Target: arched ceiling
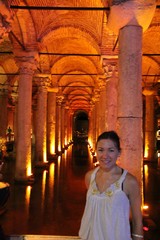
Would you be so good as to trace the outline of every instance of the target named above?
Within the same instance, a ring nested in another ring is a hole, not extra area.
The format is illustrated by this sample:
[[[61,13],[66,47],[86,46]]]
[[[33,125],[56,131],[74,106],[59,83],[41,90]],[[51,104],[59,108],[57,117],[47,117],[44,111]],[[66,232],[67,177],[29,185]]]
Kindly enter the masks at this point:
[[[4,75],[7,81],[10,86],[18,83],[19,68],[16,62],[15,57],[18,52],[37,52],[39,56],[37,69],[36,73],[45,74],[50,74],[52,86],[57,86],[59,91],[56,95],[63,95],[67,105],[75,111],[81,109],[89,111],[91,107],[91,103],[95,96],[102,80],[106,78],[105,72],[103,66],[103,56],[113,62],[117,63],[118,51],[118,43],[116,43],[118,37],[107,25],[108,17],[110,13],[110,5],[111,1],[107,0],[64,0],[60,1],[56,0],[9,0],[4,2],[8,3],[8,6],[12,15],[11,30],[9,34],[4,36],[0,44],[0,83],[4,82]],[[144,32],[143,37],[142,82],[142,86],[151,86],[156,82],[159,89],[160,74],[160,0],[158,0],[154,16],[149,28]]]

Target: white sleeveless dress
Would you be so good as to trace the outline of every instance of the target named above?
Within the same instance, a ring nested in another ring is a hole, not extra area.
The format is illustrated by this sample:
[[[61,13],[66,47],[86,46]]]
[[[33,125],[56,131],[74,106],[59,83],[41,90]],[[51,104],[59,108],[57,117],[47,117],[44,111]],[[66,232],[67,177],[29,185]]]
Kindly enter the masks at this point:
[[[92,174],[90,184],[87,194],[86,204],[82,219],[80,228],[79,233],[79,237],[84,240],[131,240],[130,225],[129,220],[130,206],[128,198],[125,193],[122,189],[122,184],[126,176],[127,172],[128,171],[124,170],[119,180],[112,184],[110,186],[105,192],[101,193],[98,191],[95,180],[96,174],[99,168],[98,166]]]

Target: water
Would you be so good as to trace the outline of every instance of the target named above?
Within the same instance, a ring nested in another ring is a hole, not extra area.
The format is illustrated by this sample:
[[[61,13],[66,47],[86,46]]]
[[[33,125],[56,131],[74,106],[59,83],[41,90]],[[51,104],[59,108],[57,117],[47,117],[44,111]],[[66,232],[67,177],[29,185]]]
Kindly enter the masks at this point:
[[[70,147],[63,155],[58,157],[58,159],[48,165],[48,169],[39,169],[37,168],[34,170],[35,182],[32,186],[27,186],[20,184],[14,182],[14,169],[15,163],[14,159],[6,159],[4,175],[5,180],[10,183],[11,192],[7,207],[7,211],[1,217],[1,224],[6,235],[19,235],[26,234],[49,235],[56,235],[77,236],[85,203],[86,190],[84,182],[84,177],[86,172],[93,167],[92,160],[88,147],[85,143],[78,143]],[[144,166],[144,194],[145,203],[150,207],[145,211],[144,226],[146,227],[145,236],[145,240],[160,240],[160,170],[155,166],[149,164]]]

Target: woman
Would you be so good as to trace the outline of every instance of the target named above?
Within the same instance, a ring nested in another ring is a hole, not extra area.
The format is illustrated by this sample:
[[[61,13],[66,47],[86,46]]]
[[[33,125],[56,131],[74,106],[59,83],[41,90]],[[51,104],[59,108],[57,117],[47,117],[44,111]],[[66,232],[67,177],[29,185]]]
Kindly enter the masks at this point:
[[[141,207],[141,198],[139,185],[135,177],[117,165],[116,163],[121,151],[119,136],[113,131],[103,133],[98,137],[96,149],[97,155],[97,160],[100,162],[98,167],[88,172],[85,177],[85,182],[88,189],[86,204],[80,227],[79,234],[80,238],[84,240],[131,240],[129,239],[138,240],[143,240],[143,229]],[[132,222],[132,235],[130,228],[130,210],[131,208]]]

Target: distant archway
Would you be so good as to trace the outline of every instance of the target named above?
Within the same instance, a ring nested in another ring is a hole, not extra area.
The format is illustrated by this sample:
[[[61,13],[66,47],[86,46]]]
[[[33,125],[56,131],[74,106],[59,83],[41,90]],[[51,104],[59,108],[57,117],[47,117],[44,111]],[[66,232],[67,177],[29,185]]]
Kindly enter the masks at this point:
[[[75,113],[73,120],[73,140],[76,141],[84,141],[88,140],[88,136],[89,124],[88,116],[87,112],[83,111],[84,110],[80,110],[76,112]]]

